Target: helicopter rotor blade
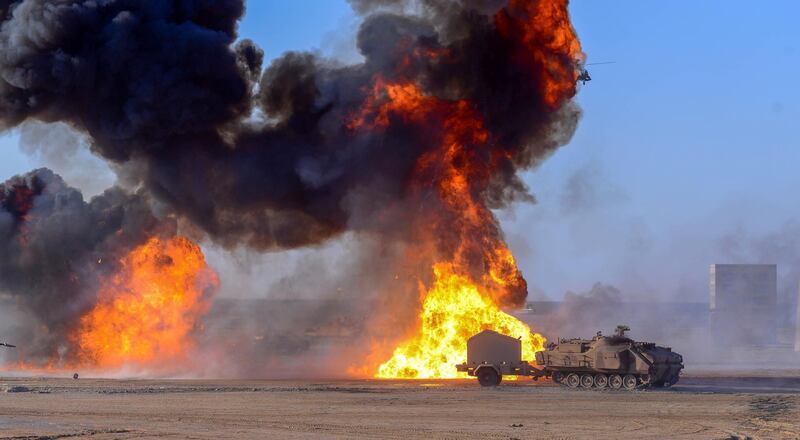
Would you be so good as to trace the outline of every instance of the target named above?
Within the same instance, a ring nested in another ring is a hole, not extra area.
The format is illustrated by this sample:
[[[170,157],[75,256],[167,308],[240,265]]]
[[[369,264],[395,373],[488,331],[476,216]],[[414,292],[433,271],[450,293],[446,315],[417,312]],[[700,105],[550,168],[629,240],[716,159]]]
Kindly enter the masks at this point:
[[[597,65],[610,64],[614,64],[617,62],[615,61],[608,61],[604,62],[600,62],[588,63],[584,65],[586,66]]]

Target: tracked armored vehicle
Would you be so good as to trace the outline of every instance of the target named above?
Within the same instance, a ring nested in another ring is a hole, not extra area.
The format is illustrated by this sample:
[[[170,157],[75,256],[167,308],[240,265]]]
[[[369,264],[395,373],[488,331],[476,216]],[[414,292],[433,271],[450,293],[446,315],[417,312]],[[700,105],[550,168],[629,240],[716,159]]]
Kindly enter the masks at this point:
[[[618,326],[614,336],[604,336],[599,332],[592,340],[580,339],[561,339],[558,344],[550,343],[546,350],[536,353],[536,362],[556,382],[574,388],[623,388],[631,390],[640,387],[667,387],[676,383],[684,366],[682,356],[674,352],[668,347],[664,347],[648,342],[637,342],[627,337],[624,333],[630,329],[626,326]]]
[[[555,382],[574,388],[593,388],[632,389],[650,387],[667,387],[676,383],[683,368],[683,358],[669,348],[646,342],[637,342],[625,336],[628,326],[618,326],[615,336],[604,336],[599,332],[593,339],[561,339],[558,344],[550,343],[544,351],[536,353],[536,367],[521,359],[521,347],[518,339],[487,330],[470,338],[467,343],[467,362],[456,366],[457,370],[478,378],[480,384],[484,386],[494,386],[500,383],[504,375],[531,376],[535,379],[542,377],[551,377]]]

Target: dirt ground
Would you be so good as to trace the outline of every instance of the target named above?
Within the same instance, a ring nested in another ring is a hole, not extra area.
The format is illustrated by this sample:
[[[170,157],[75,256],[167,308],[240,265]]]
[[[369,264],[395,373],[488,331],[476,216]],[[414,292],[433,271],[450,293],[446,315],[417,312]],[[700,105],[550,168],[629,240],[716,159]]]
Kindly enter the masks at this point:
[[[251,439],[363,438],[368,439],[621,439],[735,439],[800,438],[800,377],[720,377],[707,374],[683,379],[672,389],[627,392],[571,390],[546,382],[505,382],[497,388],[483,389],[473,381],[279,381],[113,380],[38,378],[0,378],[0,439],[147,439],[151,438],[206,439],[234,438]]]

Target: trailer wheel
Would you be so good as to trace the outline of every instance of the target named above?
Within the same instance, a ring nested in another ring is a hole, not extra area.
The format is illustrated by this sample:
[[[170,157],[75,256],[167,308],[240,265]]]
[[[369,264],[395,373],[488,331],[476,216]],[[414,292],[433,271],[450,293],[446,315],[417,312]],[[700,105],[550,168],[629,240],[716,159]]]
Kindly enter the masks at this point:
[[[566,384],[571,388],[577,388],[580,384],[580,379],[578,375],[574,373],[570,373],[566,378]]]
[[[622,387],[623,383],[622,377],[620,375],[614,374],[609,377],[609,386],[613,389],[619,389]]]
[[[597,374],[594,379],[595,385],[598,389],[603,389],[607,387],[609,381],[608,377],[604,374]]]
[[[636,388],[637,384],[637,379],[634,375],[628,374],[629,375],[625,375],[623,379],[623,383],[624,387],[628,390],[632,390]]]
[[[478,380],[481,386],[487,387],[490,386],[496,386],[501,382],[501,378],[495,370],[494,368],[489,367],[481,368],[477,375]]]

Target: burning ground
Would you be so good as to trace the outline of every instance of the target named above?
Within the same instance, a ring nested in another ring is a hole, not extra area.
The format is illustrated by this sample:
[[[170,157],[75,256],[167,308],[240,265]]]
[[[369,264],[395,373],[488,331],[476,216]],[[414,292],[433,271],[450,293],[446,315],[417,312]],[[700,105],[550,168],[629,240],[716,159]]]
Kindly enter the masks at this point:
[[[0,3],[0,125],[8,129],[30,120],[65,123],[86,135],[95,154],[115,165],[121,184],[88,201],[49,170],[41,170],[7,181],[0,192],[0,233],[7,238],[0,262],[0,288],[31,314],[31,347],[23,360],[37,365],[158,366],[187,358],[218,283],[195,241],[262,252],[317,246],[349,232],[377,245],[385,263],[379,269],[366,263],[360,270],[381,270],[374,284],[351,298],[369,305],[351,373],[398,377],[444,377],[454,375],[449,366],[461,360],[466,337],[487,327],[523,338],[527,358],[544,343],[543,338],[501,310],[522,305],[528,290],[492,210],[533,199],[518,173],[537,164],[570,139],[580,115],[573,101],[578,69],[584,58],[564,0],[512,1],[418,1],[413,8],[400,1],[353,1],[354,8],[365,16],[356,40],[364,62],[344,67],[309,53],[286,53],[262,71],[263,52],[249,40],[239,40],[235,27],[245,8],[241,0],[61,2],[26,0]],[[145,334],[148,344],[130,344]]]

